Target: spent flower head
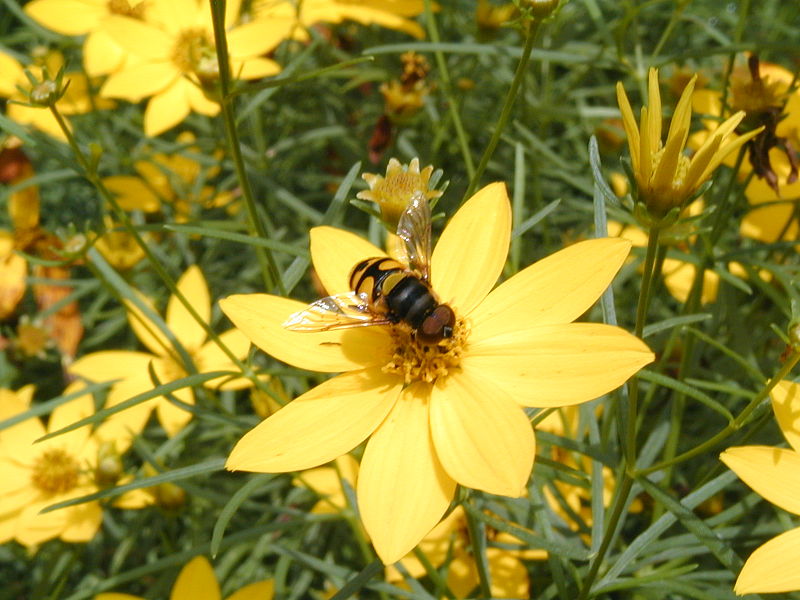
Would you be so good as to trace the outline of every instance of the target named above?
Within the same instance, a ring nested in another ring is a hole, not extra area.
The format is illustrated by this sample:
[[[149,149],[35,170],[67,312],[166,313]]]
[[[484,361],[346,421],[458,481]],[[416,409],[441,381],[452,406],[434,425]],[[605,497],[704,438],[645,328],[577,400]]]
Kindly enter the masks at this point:
[[[257,346],[274,357],[301,369],[342,373],[298,397],[250,431],[235,445],[226,465],[229,469],[262,472],[288,472],[316,467],[347,453],[367,439],[356,488],[360,516],[380,558],[388,565],[404,556],[437,524],[449,506],[458,484],[494,494],[518,497],[524,495],[535,455],[535,440],[524,406],[549,407],[582,403],[613,390],[654,357],[645,343],[620,328],[594,323],[572,323],[594,303],[622,265],[631,247],[626,240],[605,238],[577,243],[524,269],[492,291],[504,267],[511,236],[511,207],[503,183],[485,186],[462,206],[445,228],[431,256],[430,285],[457,316],[452,336],[437,343],[424,343],[402,324],[307,332],[284,328],[287,317],[306,308],[305,303],[266,294],[235,295],[219,301],[224,312]],[[347,293],[352,267],[368,258],[386,256],[382,250],[355,235],[327,226],[311,230],[311,255],[316,272],[329,294]]]
[[[646,208],[646,215],[639,215],[650,219],[648,226],[659,223],[674,209],[678,211],[696,196],[702,184],[707,181],[726,156],[740,147],[757,134],[757,130],[738,137],[734,131],[744,117],[744,112],[739,112],[720,124],[691,158],[684,154],[691,123],[691,101],[696,78],[692,78],[683,91],[674,112],[666,139],[662,143],[662,112],[657,69],[651,67],[648,78],[649,105],[642,107],[638,126],[621,82],[617,83],[617,97],[627,136],[633,174],[635,180],[634,197],[638,205]]]
[[[414,157],[408,165],[401,164],[396,158],[391,158],[388,163],[385,176],[368,173],[361,174],[371,189],[357,193],[357,198],[374,202],[379,206],[383,222],[391,231],[395,231],[400,217],[413,198],[421,194],[428,200],[438,198],[442,195],[442,191],[429,189],[429,182],[434,169],[431,164],[420,171],[419,159]]]

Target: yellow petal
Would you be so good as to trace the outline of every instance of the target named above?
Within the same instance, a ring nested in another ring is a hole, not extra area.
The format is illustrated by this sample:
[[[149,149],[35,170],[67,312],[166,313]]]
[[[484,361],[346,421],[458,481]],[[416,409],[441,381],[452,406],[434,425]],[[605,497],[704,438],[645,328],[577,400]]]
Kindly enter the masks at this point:
[[[158,400],[153,399],[138,403],[109,417],[99,425],[95,433],[96,437],[103,441],[115,442],[118,452],[126,451],[135,436],[142,432],[149,418],[151,412],[155,407]],[[107,408],[115,406],[139,394],[152,389],[153,385],[145,367],[144,371],[113,386],[109,392],[106,403]]]
[[[572,323],[525,328],[509,334],[472,342],[462,362],[463,371],[476,378],[482,378],[501,388],[517,402],[525,406],[548,407],[566,406],[594,399],[618,387],[643,366],[653,361],[654,355],[642,341],[620,328],[601,324],[585,323]]]
[[[755,593],[776,593],[800,590],[800,569],[796,568],[800,561],[800,528],[796,528],[777,536],[756,549],[747,560],[741,571],[734,587],[734,591],[740,595]]]
[[[72,375],[82,377],[90,381],[109,381],[117,379],[125,379],[133,375],[146,374],[148,363],[156,357],[146,353],[120,350],[110,350],[91,353],[80,358],[68,367],[68,372]]]
[[[176,435],[193,418],[193,413],[171,402],[165,398],[161,398],[156,405],[156,410],[159,421],[169,437]],[[191,388],[184,388],[173,392],[174,396],[183,403],[194,405],[194,394]]]
[[[90,77],[97,77],[110,74],[119,71],[124,62],[126,55],[121,47],[112,39],[108,33],[102,30],[96,30],[88,34],[83,44],[84,65],[87,73]]]
[[[118,203],[122,209],[127,211],[138,210],[145,212],[155,212],[159,210],[161,206],[161,201],[151,188],[141,178],[133,176],[110,176],[103,178],[103,183],[116,197]]]
[[[245,586],[225,599],[228,600],[272,600],[274,593],[274,582],[271,580],[265,580]]]
[[[448,476],[437,459],[430,436],[428,412],[429,388],[428,384],[416,383],[406,388],[390,414],[371,437],[362,458],[357,487],[357,497],[362,520],[378,555],[385,564],[396,562],[416,546],[420,541],[438,522],[446,510],[455,491],[455,481]]]
[[[221,594],[215,574],[209,561],[203,556],[197,556],[185,565],[178,576],[171,593],[170,600],[196,600],[201,598],[205,600],[221,600]]]
[[[73,543],[84,543],[90,541],[99,531],[103,516],[103,512],[98,501],[93,501],[71,507],[65,509],[69,514],[66,525],[61,533],[59,537],[66,542]],[[95,488],[91,490],[85,490],[85,493],[91,493],[97,491]]]
[[[132,302],[126,299],[124,302],[127,312],[128,321],[131,328],[141,343],[145,346],[156,356],[166,356],[174,352],[172,343],[157,324],[155,323],[142,311]],[[148,307],[152,313],[159,314],[152,300],[146,297],[138,291],[135,291],[139,301]]]
[[[783,380],[778,383],[771,393],[773,411],[784,436],[794,450],[800,453],[800,385],[790,380]]]
[[[352,450],[376,429],[397,400],[401,390],[400,382],[396,377],[384,374],[378,367],[337,376],[317,386],[294,400],[251,430],[233,448],[226,464],[227,469],[261,472],[286,472],[316,467]]]
[[[121,46],[124,50],[137,56],[152,61],[165,61],[175,73],[177,68],[170,64],[171,53],[176,41],[160,28],[140,20],[120,15],[112,15],[103,20],[102,29]],[[160,5],[165,3],[156,3]]]
[[[696,272],[698,267],[694,264],[666,257],[663,264],[664,282],[670,294],[682,303],[686,302],[694,282]],[[703,285],[701,295],[701,303],[706,304],[716,301],[719,285],[719,274],[706,268],[703,273]]]
[[[215,116],[219,113],[220,105],[207,97],[199,86],[190,81],[185,79],[181,79],[175,83],[182,88],[182,95],[186,98],[191,111],[211,117]]]
[[[101,593],[94,596],[94,600],[145,600],[140,597],[122,593]]]
[[[294,24],[290,21],[281,19],[268,20],[264,19],[258,19],[236,27],[227,34],[230,55],[234,60],[246,57],[254,57],[266,54],[288,37]],[[234,71],[235,76],[240,77],[240,74]]]
[[[264,294],[232,295],[219,301],[223,311],[237,327],[257,346],[277,359],[302,369],[325,372],[339,372],[386,364],[392,352],[391,338],[384,327],[364,327],[323,332],[299,332],[287,330],[282,324],[294,313],[304,309],[308,305],[292,300]]]
[[[56,502],[68,499],[62,495],[42,500],[36,500],[22,509],[17,518],[15,540],[29,548],[39,545],[44,542],[58,537],[68,523],[69,509],[63,509],[46,513],[39,512],[45,507]]]
[[[658,70],[650,67],[648,75],[648,101],[646,123],[642,125],[642,129],[647,131],[647,137],[649,140],[649,147],[651,154],[655,154],[661,144],[662,117],[662,109],[658,79]]]
[[[761,206],[747,213],[741,222],[740,231],[742,236],[769,243],[776,242],[780,239],[793,241],[800,237],[797,220],[794,216],[795,202],[786,202],[784,203]]]
[[[616,93],[618,103],[622,117],[624,129],[626,133],[633,171],[639,173],[639,155],[640,143],[639,130],[631,107],[623,86],[621,82],[616,83]]]
[[[431,434],[437,455],[448,475],[462,485],[499,495],[519,497],[523,494],[533,466],[535,451],[535,440],[530,422],[520,406],[506,393],[492,385],[488,378],[474,377],[465,371],[449,377],[444,384],[433,387],[430,410]]]
[[[201,347],[206,338],[205,328],[194,318],[179,299],[173,295],[169,301],[166,314],[166,324],[185,348],[191,352]],[[209,324],[211,315],[211,302],[209,290],[201,270],[197,265],[191,265],[177,282],[177,288],[188,301],[203,323]]]
[[[145,63],[126,67],[121,71],[110,75],[101,88],[101,96],[108,98],[119,98],[133,102],[138,102],[167,88],[179,75],[171,65],[163,63]]]
[[[757,493],[770,502],[789,512],[800,515],[800,479],[797,475],[800,471],[800,454],[792,450],[766,446],[744,446],[729,448],[720,455],[720,459],[745,483]]]
[[[486,296],[495,284],[502,271],[507,256],[511,230],[511,210],[504,182],[496,182],[483,187],[461,207],[444,229],[431,258],[431,278],[432,286],[442,302],[451,304],[458,314],[462,316],[470,313]]]
[[[82,35],[96,28],[101,18],[108,14],[108,9],[101,3],[94,3],[77,0],[35,0],[25,5],[24,9],[26,13],[45,27],[66,35]]]
[[[190,114],[190,105],[181,80],[176,80],[167,88],[153,96],[148,103],[144,117],[144,131],[147,136],[154,137],[168,130],[182,122]]]
[[[235,372],[239,369],[215,341],[210,340],[193,356],[198,372],[209,372],[217,370],[229,370]],[[219,342],[241,361],[247,356],[251,341],[238,329],[231,329],[219,335]],[[242,389],[252,385],[252,381],[244,377],[234,378],[227,376],[207,381],[202,385],[211,389]]]
[[[472,330],[471,339],[482,339],[534,325],[571,322],[589,309],[608,286],[624,262],[631,248],[631,242],[618,238],[600,238],[577,243],[540,260],[518,273],[495,289],[471,314]]]
[[[354,266],[361,261],[368,258],[385,256],[385,252],[359,236],[340,229],[324,226],[311,229],[310,234],[310,249],[315,271],[328,294],[342,293],[350,291],[349,280],[350,273]]]

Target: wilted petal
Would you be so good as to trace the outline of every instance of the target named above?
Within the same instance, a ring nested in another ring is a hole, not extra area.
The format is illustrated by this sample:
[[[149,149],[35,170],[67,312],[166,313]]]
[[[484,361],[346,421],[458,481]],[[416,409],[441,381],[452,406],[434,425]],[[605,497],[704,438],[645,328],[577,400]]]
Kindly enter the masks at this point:
[[[246,434],[234,447],[226,464],[227,469],[261,472],[285,472],[311,468],[330,461],[353,449],[375,430],[396,402],[401,390],[400,381],[394,376],[387,375],[377,368],[340,375],[321,384],[292,401]]]
[[[203,556],[197,556],[184,566],[175,582],[170,596],[170,600],[195,600],[201,598],[205,600],[220,600],[221,596],[219,585],[212,567],[208,560]]]
[[[366,367],[386,364],[392,352],[391,338],[383,327],[367,327],[321,332],[300,332],[287,330],[282,324],[293,314],[306,308],[307,304],[284,298],[263,294],[231,295],[219,302],[223,311],[240,330],[257,346],[277,359],[302,369],[325,372],[349,371]]]
[[[310,249],[315,271],[328,294],[344,293],[350,291],[349,282],[349,275],[355,265],[367,258],[386,256],[385,252],[359,236],[343,230],[331,227],[324,226],[311,229],[310,234]]]
[[[787,511],[800,516],[800,454],[792,450],[766,446],[744,446],[729,448],[720,455],[720,459],[745,483],[768,501]]]
[[[444,385],[434,386],[431,395],[430,419],[432,436],[438,457],[449,476],[462,485],[499,495],[518,497],[523,494],[533,466],[535,451],[535,440],[530,422],[520,406],[504,391],[492,385],[489,378],[472,376],[467,371],[450,376]]]
[[[547,407],[566,406],[594,399],[618,387],[645,365],[653,361],[654,355],[644,342],[618,327],[589,323],[569,323],[526,328],[515,332],[473,342],[462,362],[464,372],[475,378],[483,378],[502,389],[517,402],[525,406]]]
[[[446,473],[437,458],[430,435],[429,422],[429,388],[427,384],[418,383],[407,387],[389,415],[369,440],[362,459],[357,486],[358,505],[362,520],[378,555],[385,564],[396,562],[416,546],[425,535],[438,523],[452,499],[456,484]]]
[[[796,452],[800,452],[800,384],[789,380],[783,380],[778,383],[771,393],[772,407],[780,428],[785,438]]]
[[[780,535],[770,540],[755,550],[748,559],[742,569],[733,590],[740,595],[755,593],[776,593],[800,590],[800,569],[797,568],[800,563],[800,528],[795,528]]]
[[[451,304],[458,314],[463,316],[471,312],[486,296],[495,284],[503,269],[508,251],[511,231],[511,209],[504,183],[497,182],[487,185],[470,198],[458,211],[444,229],[431,258],[431,276],[432,286],[442,302]]]
[[[472,338],[483,339],[533,325],[571,322],[589,309],[609,285],[621,267],[631,248],[630,241],[618,238],[600,238],[577,243],[544,258],[521,271],[495,289],[471,314]]]

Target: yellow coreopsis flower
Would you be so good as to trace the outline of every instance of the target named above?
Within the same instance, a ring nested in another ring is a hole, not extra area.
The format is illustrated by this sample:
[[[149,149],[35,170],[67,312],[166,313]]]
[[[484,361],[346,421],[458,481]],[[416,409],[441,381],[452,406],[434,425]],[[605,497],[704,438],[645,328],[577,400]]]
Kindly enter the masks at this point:
[[[446,227],[431,257],[431,287],[456,313],[455,331],[444,345],[426,346],[400,327],[380,326],[309,333],[288,330],[282,325],[290,315],[305,308],[302,302],[264,294],[236,295],[220,301],[222,309],[255,344],[274,357],[299,368],[325,372],[345,372],[300,396],[245,435],[231,452],[227,468],[260,472],[286,472],[311,468],[335,459],[367,439],[356,489],[360,515],[380,557],[387,565],[403,557],[437,524],[449,505],[458,484],[495,494],[519,497],[524,494],[534,459],[534,437],[523,406],[549,407],[581,403],[613,390],[654,357],[642,341],[617,327],[588,323],[571,323],[594,303],[622,265],[630,249],[629,241],[609,238],[580,242],[532,265],[491,291],[505,264],[511,233],[511,209],[504,184],[494,183],[482,189],[464,204]],[[352,234],[326,226],[311,230],[311,255],[316,272],[329,294],[347,292],[351,267],[367,258],[385,256],[382,250]]]
[[[170,600],[222,600],[221,590],[212,566],[204,556],[197,556],[187,563],[180,572],[174,584],[170,594]],[[272,580],[263,580],[243,587],[229,596],[225,600],[272,600],[274,593],[274,584]],[[137,596],[117,593],[101,593],[94,596],[95,600],[145,600]]]
[[[92,476],[98,463],[100,441],[88,426],[39,442],[39,438],[89,416],[95,411],[92,395],[86,394],[58,406],[50,415],[47,427],[37,418],[30,418],[0,432],[0,479],[3,483],[3,493],[0,499],[0,544],[13,539],[28,547],[34,547],[50,539],[59,538],[68,542],[87,542],[95,536],[102,522],[102,510],[97,500],[45,513],[39,512],[47,506],[93,493],[99,489]],[[17,391],[0,390],[0,421],[29,410],[34,386],[27,386]],[[81,384],[74,384],[65,390],[65,395],[78,391]]]
[[[348,19],[364,25],[373,24],[407,33],[417,38],[424,38],[424,31],[420,25],[409,18],[421,14],[424,10],[424,2],[420,0],[256,0],[252,8],[256,19],[284,19],[300,25],[303,29],[294,32],[294,36],[304,40],[307,36],[304,30],[319,22],[338,24]]]
[[[147,160],[138,160],[133,165],[139,176],[127,175],[116,175],[103,178],[103,183],[116,197],[117,202],[123,210],[139,210],[150,213],[160,211],[165,203],[173,207],[175,221],[186,222],[197,208],[211,208],[225,206],[231,202],[233,195],[229,192],[220,192],[212,185],[198,185],[198,180],[207,181],[216,176],[219,171],[219,166],[205,167],[189,155],[200,151],[196,146],[187,146],[186,153],[155,153]],[[187,131],[178,136],[178,141],[185,144],[191,144],[195,137]],[[222,158],[219,154],[215,153],[215,158]]]
[[[633,171],[636,181],[636,199],[645,205],[652,216],[658,218],[665,216],[672,208],[684,206],[720,164],[725,157],[740,147],[760,131],[756,130],[739,137],[733,132],[744,117],[744,112],[740,111],[718,126],[691,158],[684,155],[691,122],[691,102],[696,77],[691,80],[683,91],[672,118],[666,140],[662,143],[662,112],[657,69],[651,68],[649,72],[648,85],[649,106],[642,106],[640,121],[638,126],[621,82],[616,83],[617,97],[627,137]]]
[[[111,74],[101,89],[101,95],[137,102],[150,97],[144,116],[144,130],[147,135],[155,136],[177,125],[192,111],[214,117],[220,110],[219,104],[206,98],[200,84],[214,82],[219,75],[210,8],[205,0],[149,0],[145,21],[114,14],[104,19],[100,27],[132,56],[117,72]],[[283,20],[259,20],[236,26],[240,2],[233,0],[226,4],[226,29],[232,76],[243,79],[254,79],[276,74],[280,71],[279,64],[263,56],[275,47],[288,35],[291,25]]]
[[[81,35],[88,34],[83,46],[84,63],[87,73],[91,76],[105,75],[117,70],[126,60],[126,55],[121,46],[101,28],[104,20],[111,15],[122,15],[137,19],[143,19],[148,2],[143,0],[33,0],[24,6],[25,12],[45,27],[66,35]]]
[[[119,350],[100,351],[83,356],[69,366],[69,373],[94,381],[120,380],[109,391],[107,406],[113,406],[155,387],[148,370],[151,365],[160,383],[165,384],[187,376],[187,369],[173,345],[163,332],[141,311],[132,304],[127,302],[129,323],[137,337],[150,352]],[[167,307],[165,323],[191,358],[198,373],[221,370],[236,371],[235,365],[214,341],[206,341],[206,330],[192,316],[176,296],[171,296]],[[191,413],[177,406],[165,397],[157,397],[110,416],[97,430],[104,439],[116,439],[129,443],[132,436],[141,431],[154,409],[167,434],[172,436],[185,426],[192,417]],[[178,289],[191,303],[195,310],[205,323],[210,323],[211,299],[205,279],[198,266],[190,266],[177,282]],[[219,336],[221,342],[239,359],[243,359],[249,350],[249,341],[239,330],[230,329]],[[204,383],[208,389],[240,389],[251,385],[250,379],[241,378],[229,379],[218,378]],[[194,391],[187,387],[171,392],[174,397],[187,404],[194,405]]]
[[[382,221],[394,232],[397,228],[399,218],[408,205],[408,199],[418,194],[422,194],[426,199],[433,199],[442,196],[442,191],[428,189],[429,182],[434,169],[430,164],[420,171],[419,159],[414,157],[408,165],[403,165],[396,158],[391,158],[388,163],[385,176],[369,173],[362,174],[362,178],[366,181],[370,189],[357,193],[357,198],[374,202],[380,207]]]
[[[447,586],[457,599],[467,598],[479,583],[479,576],[471,548],[464,508],[459,505],[419,542],[418,549],[435,569],[447,564]],[[487,534],[490,546],[485,550],[489,571],[492,598],[530,598],[530,581],[523,560],[545,560],[548,552],[541,550],[526,550],[522,541],[512,535],[489,528]],[[427,572],[425,565],[413,554],[407,554],[399,562],[412,578],[423,578]],[[388,566],[386,574],[387,580],[396,584],[405,580],[403,574],[395,566]]]
[[[747,446],[730,448],[721,454],[720,459],[758,494],[779,507],[796,515],[800,515],[800,384],[784,379],[772,391],[772,407],[780,428],[792,449],[763,446]],[[737,594],[764,593],[776,593],[800,590],[800,571],[796,568],[800,560],[800,526],[777,536],[756,549],[747,560],[738,577],[734,589]]]

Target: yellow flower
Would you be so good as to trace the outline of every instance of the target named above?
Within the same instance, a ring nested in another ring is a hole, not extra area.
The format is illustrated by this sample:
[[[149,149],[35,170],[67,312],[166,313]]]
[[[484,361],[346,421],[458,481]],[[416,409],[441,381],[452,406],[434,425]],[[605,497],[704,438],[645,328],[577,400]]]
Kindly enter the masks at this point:
[[[433,166],[429,165],[420,171],[418,158],[413,158],[408,165],[402,165],[396,158],[391,158],[388,163],[385,177],[376,174],[366,173],[361,175],[371,189],[357,193],[357,198],[374,202],[379,206],[382,219],[391,231],[396,231],[399,218],[408,205],[409,200],[418,194],[422,194],[427,199],[439,198],[443,192],[428,189],[429,181],[433,171]]]
[[[115,196],[121,208],[128,211],[139,210],[149,213],[161,211],[164,204],[171,204],[176,222],[186,222],[198,207],[207,208],[221,207],[230,203],[233,195],[228,192],[218,192],[213,185],[198,185],[198,181],[209,181],[219,173],[219,167],[215,166],[206,168],[189,155],[199,153],[200,149],[195,146],[188,145],[195,141],[191,133],[185,132],[178,136],[178,142],[187,144],[186,153],[155,153],[149,160],[137,160],[133,166],[140,176],[122,175],[109,176],[103,179],[103,183]],[[215,158],[220,159],[220,155],[215,152]]]
[[[126,303],[130,325],[137,337],[151,352],[119,350],[100,351],[83,356],[69,367],[69,373],[94,381],[120,380],[109,391],[107,406],[113,406],[155,387],[148,371],[151,365],[161,385],[187,376],[187,369],[169,339],[148,317],[131,303]],[[192,359],[198,373],[222,370],[235,371],[235,365],[213,340],[206,343],[206,331],[190,314],[176,296],[172,296],[168,302],[165,323]],[[98,434],[107,439],[130,443],[131,437],[142,430],[154,408],[158,418],[168,435],[173,436],[188,423],[193,414],[168,401],[167,397],[156,397],[110,416],[98,429]],[[211,301],[209,291],[201,270],[196,266],[190,266],[177,283],[178,289],[187,298],[205,323],[209,323],[211,314]],[[249,341],[240,331],[231,329],[219,336],[221,341],[239,359],[245,358],[249,348]],[[230,379],[216,378],[203,384],[210,389],[240,389],[250,385],[250,380],[243,378]],[[188,387],[172,392],[176,399],[190,405],[194,404],[194,391]]]
[[[118,42],[131,57],[117,72],[111,74],[101,89],[101,95],[136,102],[150,97],[144,116],[144,130],[147,135],[155,136],[177,125],[192,111],[208,116],[217,115],[220,106],[205,96],[200,84],[215,81],[219,75],[209,4],[203,0],[149,0],[145,22],[127,16],[111,15],[104,19],[101,29]],[[279,65],[263,55],[277,46],[289,33],[289,25],[280,20],[273,22],[260,20],[236,26],[240,2],[233,0],[226,4],[226,26],[232,76],[243,79],[254,79],[276,74],[280,71]]]
[[[106,232],[96,239],[95,246],[98,250],[109,263],[117,269],[122,270],[130,269],[143,259],[145,255],[144,250],[136,241],[133,235],[122,229],[116,227],[110,219],[106,219]]]
[[[419,542],[418,549],[433,567],[438,568],[447,563],[447,586],[457,599],[467,598],[479,583],[479,576],[471,548],[464,509],[459,505]],[[530,585],[527,570],[522,560],[543,560],[547,558],[546,550],[523,550],[524,543],[513,535],[487,528],[487,536],[490,546],[486,549],[486,554],[491,582],[491,598],[530,598]],[[426,568],[415,554],[408,554],[399,561],[411,577],[420,578],[426,575]],[[404,582],[404,576],[397,567],[389,566],[386,571],[386,579],[394,584]]]
[[[93,538],[101,524],[102,512],[98,502],[94,501],[46,513],[39,512],[47,506],[97,492],[98,487],[91,477],[98,460],[99,441],[88,426],[37,443],[39,438],[89,416],[95,411],[92,395],[86,394],[58,406],[51,414],[46,428],[38,418],[30,418],[0,432],[0,478],[3,482],[3,493],[0,499],[0,545],[13,539],[28,547],[34,547],[50,539],[59,538],[67,542],[86,542]],[[0,421],[29,410],[34,386],[27,386],[17,391],[0,390]],[[82,385],[75,383],[65,390],[65,395],[78,391]]]
[[[757,134],[759,129],[740,136],[732,133],[744,116],[743,112],[737,113],[716,128],[691,159],[683,154],[689,133],[692,95],[696,78],[692,79],[683,91],[672,118],[666,141],[662,143],[662,114],[657,69],[649,69],[649,106],[642,107],[640,122],[638,126],[621,82],[617,83],[617,97],[627,137],[633,171],[637,185],[637,199],[646,206],[652,216],[659,218],[665,216],[672,208],[684,206],[711,175],[726,156],[733,152]]]
[[[692,287],[697,265],[676,258],[666,257],[663,262],[662,271],[665,286],[671,295],[680,302],[685,303]],[[629,240],[636,247],[646,248],[648,240],[648,234],[640,228],[633,225],[625,225],[616,221],[608,221],[608,235],[615,237],[622,237]],[[719,284],[719,276],[712,269],[705,269],[703,276],[703,286],[700,299],[703,304],[711,303],[716,300]]]
[[[208,560],[203,556],[196,556],[183,567],[174,584],[170,594],[170,600],[222,600],[220,587],[213,569]],[[274,593],[274,584],[272,580],[264,580],[244,586],[229,596],[225,600],[272,600]],[[95,595],[94,600],[144,600],[139,597],[126,594],[114,593],[103,593]]]
[[[747,446],[730,448],[721,454],[720,459],[757,493],[773,504],[795,515],[800,515],[800,384],[787,380],[778,383],[772,393],[772,405],[779,427],[792,449],[763,446]],[[800,560],[800,526],[777,536],[756,549],[747,560],[738,577],[734,589],[737,594],[764,593],[775,593],[800,590],[800,571],[796,568]]]
[[[431,283],[438,296],[452,307],[458,319],[453,337],[443,346],[424,346],[399,327],[367,327],[311,333],[286,330],[282,325],[291,314],[306,308],[302,302],[263,294],[238,295],[219,301],[224,312],[256,345],[274,357],[302,369],[342,373],[302,395],[242,437],[226,462],[229,469],[262,472],[287,472],[311,468],[335,459],[368,439],[356,488],[360,515],[379,556],[387,565],[403,557],[435,526],[449,506],[457,484],[495,494],[519,497],[524,494],[534,459],[534,437],[523,406],[549,407],[581,403],[613,390],[654,357],[645,344],[617,327],[588,323],[571,323],[591,306],[610,283],[631,248],[627,240],[599,239],[578,243],[532,265],[491,291],[505,264],[511,234],[511,208],[503,183],[489,184],[466,202],[446,227],[432,255]],[[365,258],[385,255],[380,249],[350,233],[326,226],[311,230],[311,253],[316,272],[329,294],[347,292],[349,270]]]
[[[311,511],[313,513],[324,514],[339,513],[347,508],[346,497],[342,485],[343,480],[355,490],[358,471],[358,462],[349,454],[344,454],[336,458],[334,467],[320,467],[308,470],[295,479],[295,485],[304,485],[312,490],[320,496],[320,500],[315,504]]]
[[[256,19],[282,19],[297,23],[306,30],[316,23],[323,22],[338,24],[346,20],[352,20],[364,25],[375,24],[384,27],[401,31],[418,38],[424,38],[424,31],[420,25],[408,18],[421,14],[424,10],[424,2],[419,0],[256,0],[252,9]],[[299,39],[307,39],[306,31],[302,30],[294,35]]]
[[[147,2],[142,0],[34,0],[24,6],[25,12],[43,26],[63,34],[72,36],[88,34],[83,45],[84,64],[89,75],[94,77],[111,73],[119,69],[127,58],[121,46],[101,28],[103,21],[111,15],[122,15],[138,19],[144,18]]]

